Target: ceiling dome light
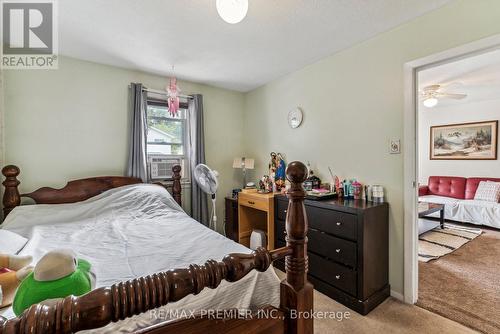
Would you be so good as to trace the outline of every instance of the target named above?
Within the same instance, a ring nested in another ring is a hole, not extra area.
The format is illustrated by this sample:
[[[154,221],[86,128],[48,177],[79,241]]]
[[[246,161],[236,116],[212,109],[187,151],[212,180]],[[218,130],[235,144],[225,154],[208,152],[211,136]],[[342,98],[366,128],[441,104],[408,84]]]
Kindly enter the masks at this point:
[[[223,20],[231,24],[235,24],[241,22],[245,17],[248,11],[248,0],[216,0],[216,6],[218,13]]]
[[[438,99],[433,97],[432,97],[425,99],[423,102],[424,106],[430,108],[435,107],[438,103]]]

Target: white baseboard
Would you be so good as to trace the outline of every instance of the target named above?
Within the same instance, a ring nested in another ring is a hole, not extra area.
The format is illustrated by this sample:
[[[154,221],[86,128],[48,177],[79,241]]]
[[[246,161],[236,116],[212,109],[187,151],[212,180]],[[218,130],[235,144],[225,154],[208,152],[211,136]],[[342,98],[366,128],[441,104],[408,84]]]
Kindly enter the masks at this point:
[[[391,297],[392,297],[401,301],[404,302],[404,296],[400,293],[393,290],[391,290],[390,293]]]

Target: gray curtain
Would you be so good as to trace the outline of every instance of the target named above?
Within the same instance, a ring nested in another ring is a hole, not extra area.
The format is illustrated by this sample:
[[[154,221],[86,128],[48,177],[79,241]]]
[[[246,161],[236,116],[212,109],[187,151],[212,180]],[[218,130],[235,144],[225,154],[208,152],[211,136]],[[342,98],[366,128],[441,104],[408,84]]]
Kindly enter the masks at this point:
[[[130,90],[130,106],[132,117],[130,132],[129,155],[128,159],[127,172],[128,176],[140,178],[144,182],[148,182],[148,176],[146,152],[147,134],[147,116],[146,112],[147,108],[147,92],[143,88],[142,84],[138,83],[131,83]]]
[[[197,94],[192,97],[194,98],[188,100],[188,111],[189,133],[189,160],[191,176],[191,214],[193,218],[204,225],[209,226],[208,195],[201,190],[194,179],[193,173],[196,166],[201,163],[205,163],[204,131],[203,110],[203,95]]]

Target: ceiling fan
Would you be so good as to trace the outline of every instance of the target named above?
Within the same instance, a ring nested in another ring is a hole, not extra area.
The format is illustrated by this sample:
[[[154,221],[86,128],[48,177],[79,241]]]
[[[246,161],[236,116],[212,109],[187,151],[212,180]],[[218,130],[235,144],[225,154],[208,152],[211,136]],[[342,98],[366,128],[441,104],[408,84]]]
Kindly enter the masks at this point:
[[[440,99],[447,99],[445,98],[454,99],[462,99],[468,96],[467,94],[457,93],[449,93],[441,91],[442,85],[436,84],[434,85],[430,85],[423,88],[420,93],[421,98],[425,107],[431,108],[437,105]]]

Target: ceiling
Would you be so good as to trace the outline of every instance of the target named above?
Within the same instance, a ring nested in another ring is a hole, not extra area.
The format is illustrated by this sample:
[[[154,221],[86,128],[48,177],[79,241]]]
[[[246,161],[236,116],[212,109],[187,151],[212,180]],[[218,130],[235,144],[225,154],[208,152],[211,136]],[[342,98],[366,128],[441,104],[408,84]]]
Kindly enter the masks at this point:
[[[70,57],[163,75],[171,74],[172,65],[175,65],[175,73],[179,78],[240,91],[248,91],[272,80],[399,25],[445,4],[448,0],[250,0],[248,15],[240,24],[230,25],[218,17],[214,0],[58,0],[59,22],[59,53]]]
[[[500,99],[500,49],[469,57],[427,69],[419,72],[419,90],[429,85],[440,84],[443,86],[442,91],[453,93],[463,93],[467,94],[467,98],[460,100],[444,99],[440,100],[438,105],[434,108],[450,106],[487,100]]]

